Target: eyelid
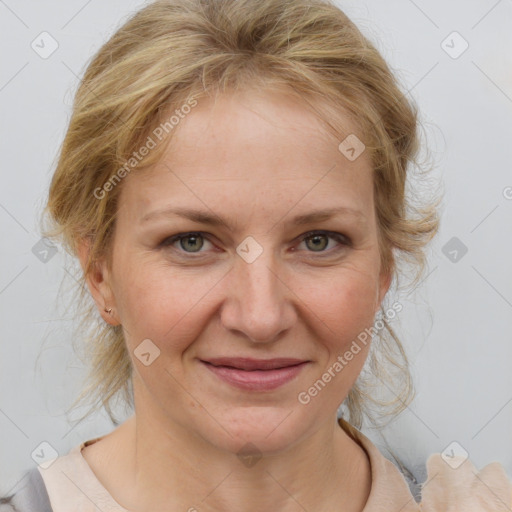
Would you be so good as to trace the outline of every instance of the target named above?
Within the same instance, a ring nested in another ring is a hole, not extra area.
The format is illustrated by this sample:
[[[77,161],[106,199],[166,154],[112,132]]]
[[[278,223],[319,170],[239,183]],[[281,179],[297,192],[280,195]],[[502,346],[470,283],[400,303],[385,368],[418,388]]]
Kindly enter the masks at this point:
[[[341,233],[324,230],[312,230],[299,237],[299,244],[304,242],[305,239],[318,235],[323,235],[336,241],[338,245],[330,249],[321,251],[303,251],[306,253],[306,257],[326,258],[337,256],[340,251],[345,251],[348,247],[352,247],[352,241],[348,236]],[[296,251],[295,247],[293,250]]]
[[[324,230],[313,230],[305,233],[299,237],[299,243],[302,243],[306,239],[316,235],[324,235],[335,240],[342,246],[352,246],[352,241],[348,236],[341,233]],[[192,231],[188,232],[182,232],[165,238],[158,246],[161,248],[172,247],[173,244],[181,239],[189,237],[189,236],[198,235],[202,237],[214,245],[210,238],[212,235],[202,231]],[[334,248],[327,251],[305,251],[312,254],[316,254],[320,255],[325,254],[330,254],[338,249]],[[182,254],[191,255],[191,257],[198,257],[192,255],[200,255],[203,251],[195,252],[188,252],[177,249],[177,253]]]
[[[300,240],[302,241],[307,238],[317,235],[324,235],[328,237],[332,238],[345,245],[352,245],[352,241],[348,236],[338,232],[329,231],[325,230],[314,230],[308,232],[303,235],[301,235]]]
[[[170,247],[176,242],[182,239],[196,235],[200,236],[209,242],[213,244],[213,243],[209,238],[213,236],[208,233],[200,231],[192,231],[188,232],[183,232],[164,238],[158,245],[159,248],[163,248]],[[183,254],[201,254],[201,252],[196,253],[190,252],[192,253],[187,253],[184,251],[177,251]]]

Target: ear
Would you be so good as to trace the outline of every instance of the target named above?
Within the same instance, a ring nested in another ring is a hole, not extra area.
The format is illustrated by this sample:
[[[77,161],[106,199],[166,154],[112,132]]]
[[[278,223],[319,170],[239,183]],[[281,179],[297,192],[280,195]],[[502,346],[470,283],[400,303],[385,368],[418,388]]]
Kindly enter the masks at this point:
[[[111,284],[111,275],[106,261],[103,259],[94,264],[85,276],[86,283],[100,314],[106,323],[114,326],[120,324],[117,315],[117,307]],[[82,269],[86,274],[90,251],[90,240],[83,239],[79,242],[78,249],[78,255]],[[111,309],[110,313],[107,311]]]

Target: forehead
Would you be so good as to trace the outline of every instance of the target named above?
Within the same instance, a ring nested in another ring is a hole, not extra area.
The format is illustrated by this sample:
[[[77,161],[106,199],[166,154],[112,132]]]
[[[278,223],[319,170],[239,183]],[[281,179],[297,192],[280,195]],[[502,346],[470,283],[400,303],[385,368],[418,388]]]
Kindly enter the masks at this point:
[[[320,162],[320,154],[324,161],[331,159],[334,164],[340,157],[338,146],[341,141],[328,132],[318,117],[309,109],[304,101],[283,91],[242,91],[235,94],[222,94],[214,98],[204,98],[180,123],[167,152],[168,162],[176,166],[193,167],[195,163],[202,165],[206,156],[214,159],[225,168],[229,168],[233,157],[249,162],[255,157],[263,165],[258,170],[250,165],[248,171],[255,179],[271,167],[273,176],[282,169],[283,175],[300,162]],[[339,112],[335,115],[337,120],[341,118],[344,129],[348,135],[357,131],[347,116]],[[241,175],[245,171],[240,169]]]
[[[232,208],[236,211],[268,211],[281,210],[287,206],[295,209],[295,213],[303,213],[304,209],[321,206],[359,207],[369,214],[373,208],[373,190],[372,171],[368,156],[364,153],[354,161],[350,161],[338,148],[340,141],[327,132],[318,117],[296,98],[281,92],[257,92],[253,91],[202,99],[187,115],[183,116],[163,157],[158,164],[142,172],[134,172],[125,179],[120,201],[128,206],[134,221],[154,209],[174,205],[206,207],[216,211],[226,211]],[[357,131],[348,118],[343,119],[347,135]]]

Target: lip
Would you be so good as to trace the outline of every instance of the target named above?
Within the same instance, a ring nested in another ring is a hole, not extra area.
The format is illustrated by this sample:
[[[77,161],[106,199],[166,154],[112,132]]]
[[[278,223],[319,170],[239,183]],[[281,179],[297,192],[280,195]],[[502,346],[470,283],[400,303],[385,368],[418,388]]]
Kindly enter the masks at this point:
[[[200,360],[203,365],[220,379],[240,389],[254,391],[266,391],[275,389],[289,382],[295,378],[310,361],[308,361],[292,358],[282,358],[261,360],[246,358],[214,358],[207,361]]]

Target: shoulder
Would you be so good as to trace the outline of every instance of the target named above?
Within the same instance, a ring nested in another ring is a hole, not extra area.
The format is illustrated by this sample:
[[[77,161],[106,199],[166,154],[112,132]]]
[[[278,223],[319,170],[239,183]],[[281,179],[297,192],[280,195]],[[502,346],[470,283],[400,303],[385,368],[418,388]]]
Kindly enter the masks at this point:
[[[512,506],[512,483],[503,466],[498,462],[492,462],[479,471],[468,458],[459,456],[449,457],[440,453],[436,453],[429,456],[426,463],[427,473],[427,480],[421,484],[421,500],[422,510],[429,511],[445,510],[447,505],[455,505],[461,510],[470,510],[476,512],[494,512],[502,510],[510,510]]]
[[[0,512],[52,512],[48,494],[42,477],[37,467],[33,468],[25,472],[22,478],[10,495],[0,497]]]

